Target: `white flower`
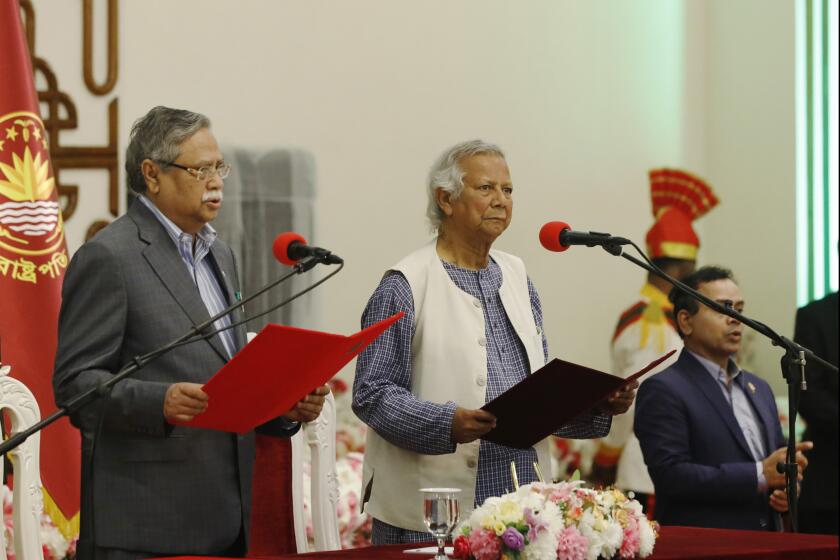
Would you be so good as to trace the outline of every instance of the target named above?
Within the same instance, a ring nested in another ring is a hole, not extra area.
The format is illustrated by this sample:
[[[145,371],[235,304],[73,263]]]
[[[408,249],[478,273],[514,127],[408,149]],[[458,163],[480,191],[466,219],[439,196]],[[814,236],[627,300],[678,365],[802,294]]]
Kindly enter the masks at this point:
[[[646,519],[641,519],[639,525],[639,555],[642,557],[646,557],[653,553],[655,539],[655,534],[650,522]]]
[[[540,518],[548,523],[549,529],[554,535],[565,528],[565,523],[564,518],[559,509],[553,504],[547,503],[545,509],[540,513]]]
[[[492,504],[485,503],[481,507],[474,509],[471,513],[467,523],[471,530],[480,529],[492,529],[495,524],[496,524],[495,509]],[[494,504],[498,499],[499,498],[494,498]]]
[[[601,531],[604,526],[603,521],[596,518],[591,509],[587,509],[584,513],[578,523],[577,528],[587,539],[589,545],[587,555],[587,560],[596,560],[599,556],[604,545],[604,539]]]
[[[542,531],[537,538],[528,545],[523,551],[523,560],[555,560],[557,556],[557,532],[552,529],[547,531]]]
[[[47,516],[43,516],[40,531],[41,544],[47,548],[51,558],[60,559],[65,557],[69,547],[69,543],[51,521]]]
[[[520,488],[516,495],[519,503],[523,510],[527,508],[534,512],[542,511],[545,506],[546,508],[546,497],[541,493],[528,489],[526,484],[526,486]]]
[[[462,522],[460,527],[467,527],[471,530],[475,529],[480,528],[480,522],[481,508],[477,508],[472,511],[467,519]]]
[[[629,500],[622,505],[623,509],[630,511],[637,517],[643,516],[642,505],[636,500]]]
[[[597,526],[599,523],[594,514],[592,509],[586,509],[578,521],[578,527],[582,532],[585,530],[593,532],[599,530]]]
[[[498,503],[502,500],[502,497],[491,496],[486,499],[482,507],[486,507],[489,509],[494,509],[498,507]]]
[[[618,522],[610,519],[604,523],[605,526],[601,533],[603,537],[603,542],[600,554],[606,558],[612,558],[620,548],[623,540],[623,530]]]
[[[496,519],[504,524],[521,522],[523,515],[523,509],[517,501],[517,496],[514,494],[510,494],[503,497],[498,503],[496,509]]]
[[[611,491],[606,491],[604,492],[599,492],[596,499],[598,504],[607,510],[611,510],[615,505],[615,497]]]

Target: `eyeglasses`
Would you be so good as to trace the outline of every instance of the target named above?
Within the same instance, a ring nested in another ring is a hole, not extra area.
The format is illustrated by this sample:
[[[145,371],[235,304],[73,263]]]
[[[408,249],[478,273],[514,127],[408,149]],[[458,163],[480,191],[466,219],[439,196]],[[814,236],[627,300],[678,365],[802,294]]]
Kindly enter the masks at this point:
[[[232,166],[226,162],[213,167],[207,166],[203,166],[197,169],[188,167],[172,162],[165,162],[164,165],[172,166],[183,170],[189,173],[199,181],[212,179],[213,175],[217,175],[221,179],[225,179],[230,173]]]

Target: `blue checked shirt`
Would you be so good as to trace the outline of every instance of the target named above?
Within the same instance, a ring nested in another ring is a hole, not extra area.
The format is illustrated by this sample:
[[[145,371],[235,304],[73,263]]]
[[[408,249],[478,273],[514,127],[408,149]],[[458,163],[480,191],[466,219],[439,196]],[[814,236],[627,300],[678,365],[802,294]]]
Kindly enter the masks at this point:
[[[216,231],[209,224],[205,224],[199,232],[194,236],[185,232],[175,224],[167,217],[146,196],[139,196],[140,200],[156,217],[163,226],[177,248],[190,276],[195,283],[210,316],[214,316],[226,308],[228,304],[218,280],[213,270],[212,265],[207,257],[217,236]],[[218,333],[230,359],[236,352],[232,328]],[[214,330],[230,326],[231,322],[230,315],[226,315],[213,323]]]
[[[457,405],[453,402],[442,404],[419,400],[411,391],[411,342],[415,331],[413,298],[408,280],[396,271],[385,275],[369,301],[362,317],[363,328],[401,311],[406,317],[387,330],[359,355],[353,391],[353,411],[365,422],[390,443],[418,453],[429,454],[454,453],[456,445],[451,438],[452,419]],[[491,260],[488,267],[480,271],[466,270],[443,261],[444,269],[458,288],[480,300],[484,311],[488,375],[485,402],[490,401],[526,377],[530,371],[526,352],[503,308],[498,291],[502,283],[502,274],[499,265]],[[535,449],[520,450],[481,440],[480,445],[475,494],[476,505],[482,504],[487,497],[500,495],[513,489],[509,468],[511,461],[515,462],[520,483],[525,484],[537,480],[533,464],[538,459]],[[559,429],[555,435],[574,438],[593,438],[606,436],[610,427],[610,417],[596,414],[584,414]],[[528,284],[532,311],[537,325],[542,328],[542,312],[538,295],[529,279]],[[544,355],[548,356],[547,341],[543,334]]]

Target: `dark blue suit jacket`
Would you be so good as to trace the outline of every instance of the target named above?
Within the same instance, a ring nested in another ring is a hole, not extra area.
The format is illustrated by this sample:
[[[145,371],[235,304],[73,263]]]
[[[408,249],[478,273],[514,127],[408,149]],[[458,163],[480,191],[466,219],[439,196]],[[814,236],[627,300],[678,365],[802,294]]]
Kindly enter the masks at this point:
[[[769,506],[769,492],[758,494],[756,465],[742,431],[718,383],[698,360],[684,349],[677,362],[665,370],[645,381],[639,389],[636,403],[634,429],[655,487],[655,518],[664,525],[679,525],[757,530],[778,528],[778,516]],[[747,371],[738,376],[763,429],[765,448],[769,454],[785,444],[772,391],[764,380]]]

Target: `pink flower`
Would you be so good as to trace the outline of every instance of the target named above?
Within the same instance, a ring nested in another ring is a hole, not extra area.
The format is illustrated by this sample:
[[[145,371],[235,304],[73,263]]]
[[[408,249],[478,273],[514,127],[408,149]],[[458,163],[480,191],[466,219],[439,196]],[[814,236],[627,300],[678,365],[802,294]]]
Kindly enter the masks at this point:
[[[474,529],[469,536],[469,544],[473,555],[476,560],[499,560],[501,553],[502,544],[493,531],[481,529]]]
[[[549,500],[555,503],[562,502],[567,502],[571,496],[571,492],[568,487],[565,487],[552,491],[549,496]]]
[[[588,547],[588,542],[585,536],[580,533],[576,527],[567,527],[558,533],[557,557],[569,560],[585,560]]]
[[[626,559],[631,559],[635,557],[640,547],[638,526],[635,522],[631,525],[628,525],[624,530],[623,540],[619,552],[619,558]]]

